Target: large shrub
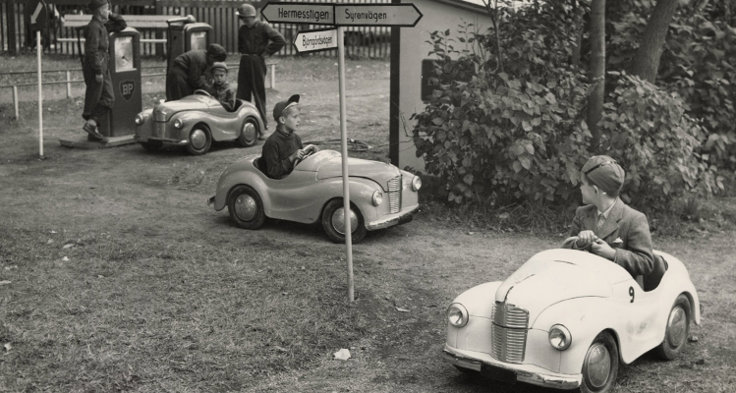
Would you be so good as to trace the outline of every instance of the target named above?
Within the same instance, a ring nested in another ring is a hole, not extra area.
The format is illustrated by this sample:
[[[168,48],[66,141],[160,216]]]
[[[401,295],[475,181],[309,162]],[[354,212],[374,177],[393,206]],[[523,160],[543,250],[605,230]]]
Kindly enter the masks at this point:
[[[693,195],[707,196],[723,188],[722,180],[716,176],[716,167],[709,163],[709,155],[701,153],[701,147],[707,136],[705,130],[696,121],[686,114],[684,104],[680,98],[634,76],[621,74],[616,88],[605,105],[603,116],[599,124],[603,134],[601,150],[618,159],[627,172],[624,194],[637,205],[661,208],[671,207],[674,202]]]
[[[616,72],[606,78],[611,81],[600,127],[602,134],[601,146],[590,147],[590,134],[583,120],[589,87],[585,70],[573,67],[574,37],[569,32],[578,17],[560,2],[546,2],[503,17],[501,27],[483,34],[469,33],[455,39],[447,32],[433,32],[429,38],[437,61],[434,74],[435,90],[424,111],[414,116],[417,121],[413,134],[418,156],[423,157],[428,172],[439,177],[450,201],[455,203],[478,202],[491,205],[539,201],[556,204],[579,202],[579,169],[588,157],[595,154],[608,154],[621,161],[628,175],[624,196],[643,209],[671,208],[673,202],[688,196],[707,196],[723,188],[706,143],[723,142],[687,112],[689,108],[679,96],[621,72]]]
[[[521,18],[538,19],[540,23],[535,30],[532,23],[516,24],[510,19],[504,21],[505,28],[499,38],[503,56],[499,64],[495,37],[491,34],[469,34],[456,40],[450,37],[449,31],[432,33],[433,54],[438,58],[434,80],[436,87],[433,97],[423,112],[416,115],[417,125],[413,132],[418,155],[424,158],[427,171],[440,177],[444,183],[448,200],[458,203],[469,201],[482,201],[492,204],[536,200],[554,201],[567,200],[578,192],[569,183],[577,181],[577,171],[587,153],[590,135],[582,119],[587,87],[581,72],[567,65],[572,52],[572,41],[564,38],[565,23],[556,19],[555,23],[541,22],[550,19],[546,13],[530,9]],[[478,43],[475,51],[454,48],[468,44]]]

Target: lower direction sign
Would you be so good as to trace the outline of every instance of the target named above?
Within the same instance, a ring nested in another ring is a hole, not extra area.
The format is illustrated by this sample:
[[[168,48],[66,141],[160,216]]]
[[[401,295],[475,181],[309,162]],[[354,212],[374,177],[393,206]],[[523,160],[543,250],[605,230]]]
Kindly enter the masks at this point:
[[[324,50],[337,48],[338,44],[337,29],[327,29],[325,30],[301,31],[296,36],[294,43],[294,45],[299,53]]]

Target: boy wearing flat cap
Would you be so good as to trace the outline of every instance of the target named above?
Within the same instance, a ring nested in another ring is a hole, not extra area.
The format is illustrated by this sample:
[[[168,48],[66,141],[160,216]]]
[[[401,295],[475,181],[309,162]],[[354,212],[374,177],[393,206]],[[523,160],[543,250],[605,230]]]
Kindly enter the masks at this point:
[[[88,139],[101,141],[105,139],[99,130],[98,125],[111,109],[114,103],[114,96],[111,76],[109,70],[109,32],[119,32],[127,27],[125,20],[120,16],[111,12],[110,5],[107,0],[93,0],[88,4],[93,16],[84,31],[85,40],[84,49],[84,55],[82,63],[83,75],[86,88],[84,106],[82,116],[86,121],[82,129],[88,133]]]
[[[223,62],[214,62],[209,71],[212,79],[207,91],[222,104],[225,109],[230,112],[234,111],[236,102],[234,91],[230,87],[227,79],[228,71],[228,66]]]
[[[269,178],[281,179],[290,173],[298,162],[318,150],[314,145],[303,146],[301,139],[295,132],[300,123],[300,111],[298,105],[300,96],[296,94],[291,96],[288,100],[279,102],[274,106],[273,113],[273,117],[277,124],[276,129],[267,139],[262,148],[262,161],[265,166],[264,171]]]
[[[166,101],[177,100],[192,94],[195,90],[200,89],[207,90],[208,86],[206,71],[211,67],[214,62],[225,62],[227,55],[225,48],[218,44],[208,44],[207,50],[190,50],[176,57],[167,73],[166,80]]]
[[[562,247],[586,250],[613,261],[623,267],[635,278],[641,275],[645,278],[659,268],[656,264],[665,263],[654,257],[647,217],[642,213],[628,206],[618,197],[625,178],[625,172],[617,162],[609,156],[600,155],[591,157],[582,168],[580,188],[584,205],[577,208],[572,224],[570,235],[578,237],[574,241],[566,242]]]
[[[283,36],[268,23],[257,20],[257,13],[252,4],[242,3],[237,9],[236,14],[243,23],[238,29],[238,50],[241,54],[238,76],[237,98],[252,102],[258,110],[267,129],[265,78],[266,70],[265,57],[273,55],[284,47],[286,42]],[[258,138],[263,138],[262,133]]]

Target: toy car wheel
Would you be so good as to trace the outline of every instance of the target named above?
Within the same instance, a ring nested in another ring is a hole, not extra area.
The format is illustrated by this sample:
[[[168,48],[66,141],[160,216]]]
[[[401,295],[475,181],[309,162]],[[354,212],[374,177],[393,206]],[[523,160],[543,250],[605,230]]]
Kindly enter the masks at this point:
[[[582,369],[582,383],[579,391],[586,393],[598,393],[609,392],[613,387],[617,376],[619,365],[619,354],[616,342],[608,332],[602,332],[594,339],[585,356]]]
[[[188,139],[187,150],[190,154],[196,155],[200,155],[206,153],[211,148],[212,140],[209,131],[205,126],[199,124],[194,126],[190,132]]]
[[[150,152],[154,152],[158,151],[163,147],[163,143],[160,141],[147,141],[145,142],[140,142],[144,149]]]
[[[245,147],[253,146],[257,141],[259,133],[258,124],[256,120],[252,117],[248,117],[243,124],[240,134],[238,137],[237,141],[240,146]]]
[[[261,198],[255,190],[249,186],[245,185],[239,185],[232,189],[228,197],[228,208],[231,219],[241,228],[250,229],[257,229],[261,227],[265,220],[265,215]]]
[[[324,207],[321,218],[322,226],[326,234],[332,241],[337,243],[344,242],[345,238],[345,225],[344,204],[342,199],[332,199]],[[349,217],[351,226],[351,239],[353,243],[358,243],[364,238],[367,232],[361,215],[355,206],[351,206]]]
[[[673,306],[668,316],[664,339],[656,351],[657,355],[664,360],[671,360],[677,357],[685,345],[689,334],[690,317],[691,309],[690,301],[686,295],[680,294],[675,301]]]

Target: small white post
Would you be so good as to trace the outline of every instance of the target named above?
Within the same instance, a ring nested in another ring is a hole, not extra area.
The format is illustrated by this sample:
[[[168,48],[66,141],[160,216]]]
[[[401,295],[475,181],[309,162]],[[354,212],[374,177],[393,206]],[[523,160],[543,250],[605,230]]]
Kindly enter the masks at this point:
[[[66,95],[67,99],[71,98],[71,74],[69,70],[67,70],[66,73]]]
[[[39,132],[39,155],[42,159],[44,157],[43,148],[43,102],[42,79],[42,52],[41,31],[37,30],[36,34],[37,54],[37,63],[38,85],[38,110]]]
[[[273,63],[269,65],[270,67],[270,87],[271,89],[275,89],[275,69],[276,64]]]
[[[18,91],[18,87],[15,85],[12,86],[13,91],[13,95],[14,109],[15,119],[18,120],[19,118],[19,106]]]

